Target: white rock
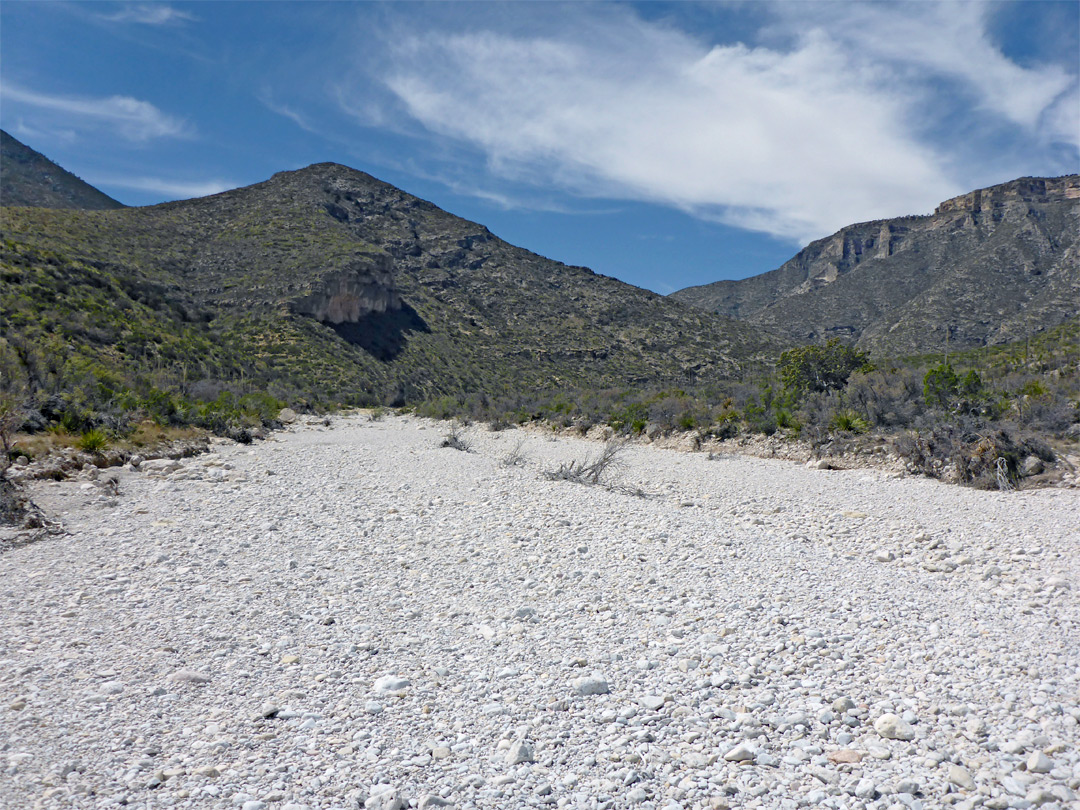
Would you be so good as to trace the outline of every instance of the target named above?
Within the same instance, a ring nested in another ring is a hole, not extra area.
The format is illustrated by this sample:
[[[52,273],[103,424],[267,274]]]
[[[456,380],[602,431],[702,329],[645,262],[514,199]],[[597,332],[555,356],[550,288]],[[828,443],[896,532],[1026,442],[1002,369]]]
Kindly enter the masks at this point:
[[[948,781],[953,784],[965,790],[970,791],[975,789],[976,785],[974,780],[969,772],[966,769],[954,764],[950,766],[948,773]]]
[[[754,760],[756,756],[756,750],[746,743],[740,743],[735,746],[725,753],[723,758],[727,761],[732,762],[742,762]]]
[[[395,675],[387,675],[379,678],[373,683],[373,689],[376,693],[381,694],[399,692],[410,686],[410,681]]]
[[[168,676],[167,680],[174,682],[196,684],[204,684],[210,682],[210,676],[197,671],[185,668],[177,671]]]
[[[1034,751],[1028,758],[1026,762],[1026,767],[1029,772],[1041,774],[1049,773],[1053,767],[1053,763],[1047,755],[1041,751]]]
[[[506,756],[506,763],[511,766],[535,761],[532,747],[524,740],[517,740],[511,744]]]
[[[895,714],[887,713],[878,718],[874,723],[874,729],[882,738],[906,741],[914,739],[915,735],[914,728]]]
[[[876,784],[870,778],[862,778],[855,787],[855,796],[859,798],[868,799],[872,799],[877,792]]]
[[[368,810],[403,810],[405,805],[396,788],[387,788],[384,786],[380,785],[373,789],[380,791],[372,794],[365,802],[364,807]]]
[[[574,679],[571,685],[576,692],[582,695],[593,695],[608,694],[610,690],[606,677],[595,674],[591,676],[585,676]]]

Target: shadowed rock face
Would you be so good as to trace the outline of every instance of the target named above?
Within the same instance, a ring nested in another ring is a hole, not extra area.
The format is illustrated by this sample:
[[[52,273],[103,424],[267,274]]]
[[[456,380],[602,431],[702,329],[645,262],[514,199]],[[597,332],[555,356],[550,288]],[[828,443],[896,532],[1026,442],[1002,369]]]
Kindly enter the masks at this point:
[[[791,341],[806,342],[842,335],[868,348],[885,352],[915,353],[940,349],[947,329],[952,346],[975,346],[1016,340],[1060,324],[1076,314],[1080,291],[1080,175],[1055,178],[1023,178],[944,201],[931,216],[913,216],[851,225],[826,238],[813,242],[777,270],[744,280],[726,281],[680,290],[672,298],[785,334]]]
[[[394,285],[390,256],[378,256],[364,261],[341,272],[324,277],[320,289],[294,302],[291,308],[296,312],[330,324],[355,323],[373,313],[381,314],[398,310],[402,304],[400,296]]]

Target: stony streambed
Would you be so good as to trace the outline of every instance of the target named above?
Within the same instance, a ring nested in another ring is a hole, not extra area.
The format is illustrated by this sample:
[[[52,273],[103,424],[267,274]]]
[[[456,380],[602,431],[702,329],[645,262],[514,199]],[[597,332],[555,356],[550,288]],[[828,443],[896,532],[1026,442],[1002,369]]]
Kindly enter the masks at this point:
[[[69,533],[0,553],[0,807],[369,808],[433,807],[762,808],[1076,807],[1080,780],[1080,493],[1072,489],[985,493],[871,470],[815,471],[785,461],[682,453],[643,446],[626,447],[606,487],[546,479],[544,471],[600,451],[598,443],[517,431],[467,433],[472,453],[438,447],[447,426],[407,417],[353,418],[291,428],[254,447],[219,444],[210,455],[117,471],[118,486],[95,479],[33,483],[35,500],[63,521]]]

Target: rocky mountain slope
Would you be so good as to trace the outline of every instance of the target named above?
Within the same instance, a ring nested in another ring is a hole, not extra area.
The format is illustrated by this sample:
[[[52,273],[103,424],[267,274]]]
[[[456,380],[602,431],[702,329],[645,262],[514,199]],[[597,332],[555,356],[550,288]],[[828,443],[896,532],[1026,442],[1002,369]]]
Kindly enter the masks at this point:
[[[1080,313],[1080,175],[1055,178],[1023,178],[942,202],[934,214],[856,224],[811,244],[777,270],[744,280],[718,282],[673,293],[676,300],[745,321],[802,343],[840,335],[881,353],[916,353],[942,349],[947,328],[951,345],[965,347],[1009,342],[1060,324]]]
[[[505,243],[482,226],[457,217],[366,174],[336,164],[322,164],[279,174],[263,183],[209,197],[143,208],[101,212],[3,208],[3,316],[16,353],[74,351],[98,381],[141,368],[146,380],[182,373],[186,381],[238,379],[327,400],[402,403],[445,393],[500,392],[536,388],[653,386],[736,375],[743,361],[775,353],[775,343],[743,323],[701,311],[579,267],[569,267]],[[45,355],[27,366],[49,367]]]
[[[0,200],[4,206],[25,206],[51,208],[101,210],[123,208],[122,204],[62,168],[0,129]]]

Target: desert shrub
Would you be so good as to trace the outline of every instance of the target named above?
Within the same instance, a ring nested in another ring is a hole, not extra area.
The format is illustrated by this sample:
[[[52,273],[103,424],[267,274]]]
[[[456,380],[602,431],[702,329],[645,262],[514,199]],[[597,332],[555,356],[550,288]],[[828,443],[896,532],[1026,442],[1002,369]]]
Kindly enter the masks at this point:
[[[825,392],[842,388],[852,373],[858,370],[869,371],[872,367],[867,354],[853,347],[842,344],[838,338],[832,338],[823,345],[807,345],[786,351],[781,354],[778,369],[781,383],[785,392],[797,397],[814,392]]]
[[[923,384],[923,396],[928,405],[942,409],[948,409],[952,400],[958,389],[959,379],[950,365],[942,364],[932,368],[925,374]]]
[[[240,412],[255,420],[265,423],[275,420],[281,409],[285,407],[285,403],[277,399],[264,391],[256,391],[244,395],[239,399],[237,407]]]
[[[831,431],[846,432],[856,434],[862,434],[868,432],[870,428],[870,424],[862,415],[855,411],[851,410],[839,410],[834,412],[829,422],[829,427]]]
[[[614,471],[621,463],[620,456],[625,446],[621,442],[611,441],[606,443],[601,452],[595,457],[587,456],[583,459],[562,463],[556,468],[543,473],[550,480],[566,480],[584,484],[595,485],[600,483],[605,474]]]
[[[647,425],[649,414],[647,406],[640,402],[631,402],[611,415],[608,419],[608,425],[617,432],[637,435],[641,433]]]
[[[472,444],[463,433],[458,425],[454,425],[438,445],[442,448],[449,448],[464,452],[471,452]]]
[[[108,447],[109,441],[107,434],[103,431],[99,429],[92,429],[82,433],[76,445],[82,450],[89,453],[98,454],[102,452]]]
[[[776,425],[780,429],[794,431],[797,435],[802,427],[800,422],[788,409],[778,406],[775,410]]]
[[[22,398],[12,393],[0,394],[0,450],[3,454],[0,458],[0,478],[9,465],[14,452],[14,435],[17,429],[25,422],[26,410]]]
[[[524,450],[524,440],[520,440],[511,451],[510,451],[500,460],[500,464],[505,467],[509,467],[524,466],[526,462],[526,456]]]
[[[1024,459],[1033,455],[1047,462],[1054,459],[1053,450],[1037,436],[1019,434],[1011,428],[1003,426],[993,427],[971,416],[933,423],[929,429],[901,433],[893,439],[894,451],[907,463],[909,470],[940,479],[950,472],[957,482],[983,489],[1014,488],[1020,481],[1020,467]]]
[[[462,404],[456,397],[448,396],[443,396],[437,398],[423,401],[415,407],[415,413],[420,416],[440,420],[446,420],[462,414]]]
[[[913,368],[891,368],[854,372],[842,392],[845,405],[863,414],[871,426],[894,427],[909,425],[925,410],[922,375]]]

